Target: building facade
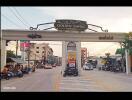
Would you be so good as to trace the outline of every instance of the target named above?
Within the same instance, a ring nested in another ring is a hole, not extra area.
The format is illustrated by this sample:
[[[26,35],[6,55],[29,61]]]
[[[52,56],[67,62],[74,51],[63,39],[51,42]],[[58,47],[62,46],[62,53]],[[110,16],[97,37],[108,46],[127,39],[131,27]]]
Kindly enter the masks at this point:
[[[61,66],[62,64],[62,57],[54,56],[53,57],[54,61],[53,59],[54,63],[56,63],[57,66]]]
[[[51,49],[48,43],[35,44],[37,43],[32,43],[31,42],[30,51],[29,57],[30,61],[36,61],[44,63],[48,62],[49,57],[53,56],[53,52],[52,47]],[[28,57],[27,58],[28,60]]]

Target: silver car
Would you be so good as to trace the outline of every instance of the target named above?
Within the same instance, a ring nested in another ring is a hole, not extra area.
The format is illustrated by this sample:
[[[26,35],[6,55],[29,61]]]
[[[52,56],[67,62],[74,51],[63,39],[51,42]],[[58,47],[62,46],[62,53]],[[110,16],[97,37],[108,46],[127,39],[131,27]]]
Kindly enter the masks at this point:
[[[93,70],[93,65],[91,63],[87,63],[83,65],[83,70]]]

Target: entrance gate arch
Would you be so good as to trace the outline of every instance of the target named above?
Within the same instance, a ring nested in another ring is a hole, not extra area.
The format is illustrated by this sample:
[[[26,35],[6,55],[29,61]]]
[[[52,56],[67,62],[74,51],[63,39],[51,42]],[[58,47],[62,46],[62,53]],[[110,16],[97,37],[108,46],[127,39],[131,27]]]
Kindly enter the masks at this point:
[[[125,35],[129,33],[113,32],[76,32],[68,31],[70,32],[56,31],[50,31],[38,30],[35,32],[39,35],[41,35],[41,38],[37,38],[33,39],[28,37],[28,35],[33,33],[33,31],[31,30],[2,30],[1,45],[1,67],[3,67],[6,63],[6,47],[5,49],[6,44],[6,40],[21,40],[38,41],[62,41],[62,65],[65,65],[66,63],[66,45],[68,41],[76,41],[77,51],[77,58],[78,66],[81,66],[81,42],[123,42],[124,40]],[[127,73],[130,73],[130,61],[128,60],[126,60],[127,69]]]
[[[74,62],[74,64],[72,63],[74,65],[75,63],[78,68],[80,71],[81,65],[81,42],[120,42],[124,41],[125,33],[122,33],[108,32],[108,30],[102,30],[104,29],[100,26],[95,25],[91,24],[87,24],[87,22],[86,21],[78,20],[60,19],[59,19],[55,21],[57,22],[52,22],[48,23],[38,24],[36,28],[30,27],[30,30],[2,30],[2,45],[1,54],[2,52],[1,60],[2,64],[1,64],[3,67],[6,63],[6,53],[5,46],[6,40],[23,40],[46,41],[63,41],[62,44],[62,66],[65,67],[67,62]],[[47,28],[43,30],[38,30],[38,27],[41,25],[45,25],[48,24],[54,24],[54,27]],[[95,30],[89,28],[89,26],[94,26],[92,27],[100,28],[102,32],[98,32]],[[70,56],[68,55],[72,55],[76,56],[73,58],[76,58],[72,61],[68,58],[66,58]],[[129,72],[130,67],[128,67],[129,66],[129,62],[126,58],[127,66],[127,73]],[[57,31],[45,31],[45,30],[53,28],[57,29]],[[95,32],[85,32],[86,29],[93,31]],[[70,43],[71,47],[67,47]],[[125,52],[127,53],[129,52]],[[126,55],[127,58],[127,54]],[[73,42],[70,42],[71,41]],[[72,50],[69,50],[70,49]],[[73,50],[74,49],[76,50]]]

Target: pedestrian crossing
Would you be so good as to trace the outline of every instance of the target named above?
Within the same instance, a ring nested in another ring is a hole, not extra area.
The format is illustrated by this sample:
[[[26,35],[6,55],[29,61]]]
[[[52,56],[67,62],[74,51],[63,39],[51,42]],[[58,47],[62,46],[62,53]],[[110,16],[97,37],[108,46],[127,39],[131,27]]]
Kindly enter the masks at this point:
[[[96,84],[97,83],[89,79],[84,79],[86,78],[82,77],[77,76],[79,77],[62,77],[61,82],[59,84],[60,88],[58,89],[63,92],[95,92],[93,91],[97,92],[101,92],[104,91],[100,86]]]

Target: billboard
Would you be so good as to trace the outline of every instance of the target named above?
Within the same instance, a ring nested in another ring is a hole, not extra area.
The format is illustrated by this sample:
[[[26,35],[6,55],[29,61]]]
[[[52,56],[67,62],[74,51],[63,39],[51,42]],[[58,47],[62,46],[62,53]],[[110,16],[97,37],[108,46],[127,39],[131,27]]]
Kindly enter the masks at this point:
[[[28,50],[30,46],[30,42],[28,41],[20,41],[20,51],[27,51]]]
[[[71,67],[75,67],[76,65],[76,43],[72,41],[70,41],[67,45],[67,57],[68,55],[67,60],[70,68]]]
[[[76,52],[68,52],[68,63],[75,63],[76,59]]]

